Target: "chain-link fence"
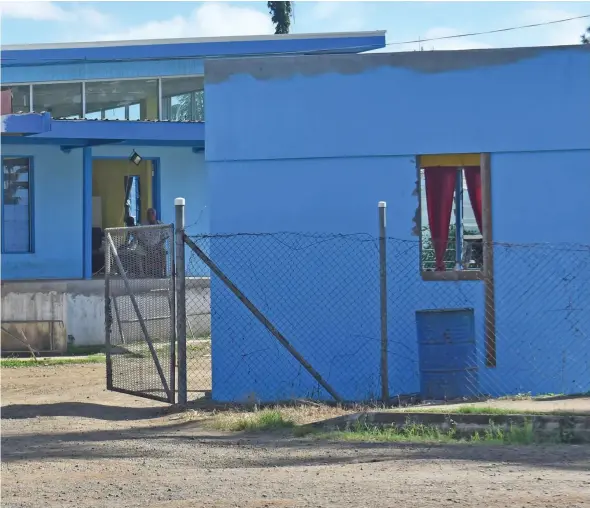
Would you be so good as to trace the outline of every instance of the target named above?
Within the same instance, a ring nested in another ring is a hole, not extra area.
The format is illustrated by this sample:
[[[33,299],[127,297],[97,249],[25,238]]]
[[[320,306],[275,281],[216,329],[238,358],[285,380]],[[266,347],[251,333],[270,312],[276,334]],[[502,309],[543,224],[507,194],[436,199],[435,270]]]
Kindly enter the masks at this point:
[[[382,347],[379,238],[360,234],[346,235],[281,233],[199,236],[189,237],[186,262],[187,368],[189,400],[212,391],[214,400],[246,402],[309,398],[360,401],[382,398],[381,372],[385,362],[388,370],[388,390],[391,397],[414,394],[431,399],[554,393],[572,394],[590,391],[590,246],[569,244],[539,245],[493,244],[493,270],[477,270],[421,273],[420,242],[386,239],[386,345]]]
[[[175,317],[174,256],[173,225],[155,225],[124,228],[109,228],[105,230],[105,299],[107,358],[107,387],[111,389],[174,403],[175,373]]]

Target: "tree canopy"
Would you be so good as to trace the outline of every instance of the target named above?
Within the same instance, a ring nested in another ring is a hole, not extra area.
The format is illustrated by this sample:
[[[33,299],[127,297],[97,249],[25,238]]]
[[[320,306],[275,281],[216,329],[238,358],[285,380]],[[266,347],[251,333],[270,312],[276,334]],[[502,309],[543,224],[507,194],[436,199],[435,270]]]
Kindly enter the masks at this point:
[[[278,1],[274,2],[268,1],[267,5],[272,18],[272,21],[275,26],[275,34],[288,34],[290,29],[291,19],[293,14],[292,7],[292,2],[286,1]]]

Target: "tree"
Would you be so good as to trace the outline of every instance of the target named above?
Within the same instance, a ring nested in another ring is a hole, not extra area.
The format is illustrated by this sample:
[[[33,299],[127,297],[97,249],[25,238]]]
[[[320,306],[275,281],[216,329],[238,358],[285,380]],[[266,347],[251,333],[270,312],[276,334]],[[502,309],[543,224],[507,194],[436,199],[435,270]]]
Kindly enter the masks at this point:
[[[204,95],[203,90],[188,93],[175,97],[177,100],[176,104],[171,104],[170,117],[170,121],[204,121]]]
[[[275,25],[275,34],[288,34],[290,29],[291,19],[293,15],[292,2],[288,1],[277,1],[275,2],[267,2],[267,6],[271,15],[273,24]]]
[[[582,44],[590,44],[590,28],[589,26],[586,30],[586,32],[581,36],[581,40]]]

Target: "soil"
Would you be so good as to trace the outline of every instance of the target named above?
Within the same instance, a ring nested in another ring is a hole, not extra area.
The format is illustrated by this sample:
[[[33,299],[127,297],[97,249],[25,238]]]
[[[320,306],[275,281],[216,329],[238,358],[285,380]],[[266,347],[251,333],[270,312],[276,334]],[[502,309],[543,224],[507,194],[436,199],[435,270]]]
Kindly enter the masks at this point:
[[[322,442],[310,438],[298,439],[275,433],[251,435],[216,432],[206,429],[201,421],[170,412],[166,405],[104,390],[104,364],[2,369],[2,506],[9,507],[207,507],[365,507],[369,508],[403,506],[421,507],[590,507],[590,447],[573,445],[516,447],[477,445],[432,445]]]

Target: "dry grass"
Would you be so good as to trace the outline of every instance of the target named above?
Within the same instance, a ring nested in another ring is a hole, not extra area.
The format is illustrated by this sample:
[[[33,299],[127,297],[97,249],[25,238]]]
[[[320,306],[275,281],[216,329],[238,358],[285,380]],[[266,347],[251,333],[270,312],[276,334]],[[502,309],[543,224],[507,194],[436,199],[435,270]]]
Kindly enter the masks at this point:
[[[205,426],[219,430],[235,431],[244,430],[252,431],[259,430],[266,430],[298,426],[326,420],[347,414],[351,414],[368,409],[359,407],[347,408],[306,402],[297,404],[281,405],[276,405],[264,407],[254,406],[250,408],[240,407],[230,407],[213,411],[191,410],[185,413],[186,417],[192,420],[199,421]]]

